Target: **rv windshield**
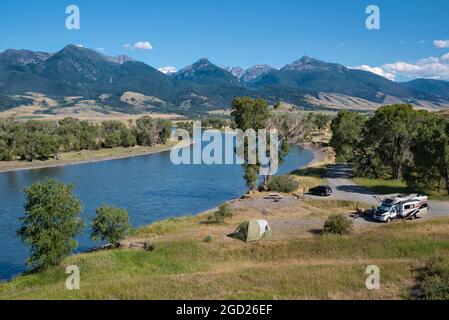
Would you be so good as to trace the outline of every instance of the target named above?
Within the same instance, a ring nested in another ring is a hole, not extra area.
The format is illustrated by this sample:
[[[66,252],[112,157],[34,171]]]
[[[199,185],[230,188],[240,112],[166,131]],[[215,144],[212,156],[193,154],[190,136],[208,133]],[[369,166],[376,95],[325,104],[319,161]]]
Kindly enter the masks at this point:
[[[379,212],[386,213],[390,211],[391,210],[391,206],[383,204],[378,208],[378,210]]]

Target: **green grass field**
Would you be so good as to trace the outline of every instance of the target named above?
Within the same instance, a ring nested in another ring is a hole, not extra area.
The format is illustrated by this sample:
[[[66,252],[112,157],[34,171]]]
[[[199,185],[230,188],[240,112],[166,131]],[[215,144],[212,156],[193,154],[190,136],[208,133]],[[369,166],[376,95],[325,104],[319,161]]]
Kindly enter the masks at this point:
[[[437,255],[449,257],[449,219],[420,222],[400,222],[387,225],[381,225],[346,236],[315,236],[308,238],[291,238],[283,240],[267,240],[257,243],[248,244],[213,235],[210,244],[200,239],[221,226],[199,226],[204,216],[168,220],[135,231],[134,237],[151,239],[155,246],[154,251],[117,249],[73,256],[66,259],[62,265],[39,273],[22,276],[0,286],[0,299],[409,299],[411,292],[417,281],[418,271],[430,257]],[[69,265],[78,265],[81,271],[81,290],[65,290],[65,268]],[[365,286],[366,268],[370,265],[378,265],[381,271],[381,290],[368,291]],[[187,228],[208,228],[200,234],[181,233]]]

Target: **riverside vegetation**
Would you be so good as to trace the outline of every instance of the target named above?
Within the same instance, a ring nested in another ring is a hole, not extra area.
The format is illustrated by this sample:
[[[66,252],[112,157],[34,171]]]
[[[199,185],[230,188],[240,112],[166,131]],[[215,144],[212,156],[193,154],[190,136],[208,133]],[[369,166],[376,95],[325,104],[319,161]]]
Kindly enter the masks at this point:
[[[437,197],[449,193],[449,119],[443,115],[422,110],[414,110],[410,105],[392,105],[379,108],[372,116],[366,116],[360,113],[345,111],[341,111],[333,121],[331,126],[333,135],[330,144],[336,152],[337,161],[353,163],[356,175],[362,178],[357,181],[364,185],[370,187],[378,187],[378,191],[402,192],[407,190],[424,192]],[[369,181],[374,178],[378,183]],[[401,185],[400,180],[406,182]],[[385,185],[384,190],[380,186]]]
[[[153,119],[148,115],[136,120],[135,125],[130,122],[128,126],[119,121],[111,120],[96,124],[71,118],[66,118],[57,122],[51,121],[37,121],[19,122],[12,118],[0,120],[0,161],[9,161],[20,160],[24,161],[45,160],[52,158],[57,158],[58,154],[84,150],[98,150],[102,148],[111,148],[120,147],[129,148],[137,145],[152,147],[158,144],[164,144],[169,140],[172,124],[169,120]]]
[[[60,264],[78,245],[75,237],[81,233],[85,226],[85,222],[81,219],[82,205],[81,201],[77,199],[73,193],[73,186],[60,183],[53,179],[37,183],[26,189],[25,215],[21,218],[22,227],[16,232],[25,244],[30,247],[30,256],[27,262],[31,270],[39,270]],[[104,205],[97,209],[96,216],[92,223],[92,239],[97,241],[108,240],[113,246],[117,247],[119,243],[127,234],[130,228],[129,217],[126,210]]]

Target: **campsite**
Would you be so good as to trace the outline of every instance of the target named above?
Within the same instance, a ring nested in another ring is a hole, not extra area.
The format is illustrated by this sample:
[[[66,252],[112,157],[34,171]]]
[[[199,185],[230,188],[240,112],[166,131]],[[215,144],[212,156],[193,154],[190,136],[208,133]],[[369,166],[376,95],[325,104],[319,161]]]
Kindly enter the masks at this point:
[[[77,1],[71,5],[53,1],[1,1],[0,100],[0,300],[137,300],[146,314],[176,318],[257,317],[269,319],[289,310],[290,314],[306,314],[303,300],[352,300],[366,311],[386,312],[383,306],[373,307],[377,300],[449,300],[449,0],[407,0],[407,6],[397,1],[379,0],[374,4],[358,0],[265,0]],[[325,309],[311,302],[312,312],[349,313],[344,302]],[[117,309],[131,316],[122,303],[111,303],[107,310]],[[354,317],[364,317],[362,312],[350,312]],[[422,311],[422,303],[412,304]]]

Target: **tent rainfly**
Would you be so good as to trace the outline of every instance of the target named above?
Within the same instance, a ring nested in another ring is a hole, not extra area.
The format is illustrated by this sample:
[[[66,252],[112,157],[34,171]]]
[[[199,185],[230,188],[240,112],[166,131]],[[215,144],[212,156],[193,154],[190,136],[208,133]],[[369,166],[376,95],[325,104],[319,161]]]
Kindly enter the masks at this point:
[[[270,237],[272,233],[267,221],[265,220],[251,220],[242,222],[234,232],[234,233],[230,234],[229,237],[247,242],[251,242],[258,241],[266,237]]]

